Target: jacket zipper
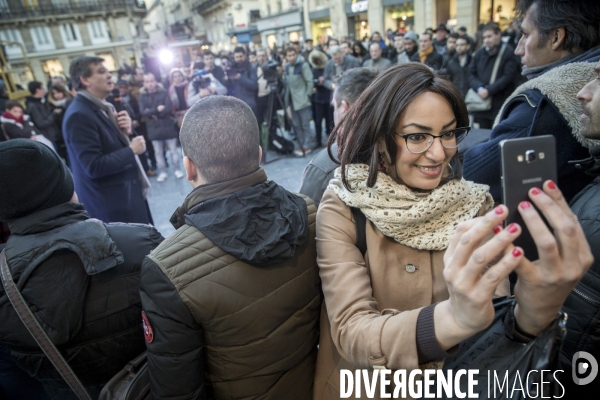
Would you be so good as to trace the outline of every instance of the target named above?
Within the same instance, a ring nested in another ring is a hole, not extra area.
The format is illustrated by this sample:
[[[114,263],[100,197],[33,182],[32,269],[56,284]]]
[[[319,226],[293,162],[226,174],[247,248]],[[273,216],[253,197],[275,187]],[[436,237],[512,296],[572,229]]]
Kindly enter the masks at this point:
[[[585,294],[581,291],[576,288],[574,288],[573,291],[581,297],[587,302],[595,306],[600,306],[600,302]]]
[[[517,98],[518,97],[524,97],[527,101],[529,105],[533,108],[535,108],[535,107],[531,102],[527,96],[528,95],[522,94],[518,94],[520,95],[516,95],[513,99]]]

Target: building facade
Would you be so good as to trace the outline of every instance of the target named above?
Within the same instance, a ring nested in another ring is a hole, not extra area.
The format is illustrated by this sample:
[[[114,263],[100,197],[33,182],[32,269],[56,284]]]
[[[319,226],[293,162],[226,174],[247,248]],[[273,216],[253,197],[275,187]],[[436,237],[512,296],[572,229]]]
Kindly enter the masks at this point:
[[[132,0],[0,0],[0,40],[23,43],[28,58],[33,70],[33,74],[25,67],[24,58],[19,46],[6,46],[5,52],[12,69],[14,82],[23,84],[34,79],[42,81],[58,75],[67,76],[70,62],[81,55],[93,55],[103,57],[108,70],[115,71],[124,64],[139,64],[142,57],[142,50],[148,41],[142,26],[142,20],[147,11],[142,1]]]
[[[257,22],[261,17],[259,0],[192,0],[192,8],[193,12],[201,16],[205,33],[205,40],[211,47],[213,51],[217,52],[223,50],[231,51],[238,45],[244,45],[252,49],[255,45],[260,45],[261,39],[257,27]]]
[[[304,0],[304,22],[306,37],[322,42],[326,41],[328,37],[340,38],[345,36],[352,40],[361,40],[377,31],[384,36],[393,32],[413,30],[420,34],[430,27],[434,29],[441,23],[454,27],[466,26],[470,35],[475,33],[479,24],[484,24],[491,21],[497,22],[503,31],[514,19],[516,0]]]
[[[303,4],[301,0],[261,0],[261,18],[257,23],[257,28],[260,35],[261,45],[270,47],[279,46],[296,41],[303,42],[307,36],[305,31],[305,27],[303,15]]]

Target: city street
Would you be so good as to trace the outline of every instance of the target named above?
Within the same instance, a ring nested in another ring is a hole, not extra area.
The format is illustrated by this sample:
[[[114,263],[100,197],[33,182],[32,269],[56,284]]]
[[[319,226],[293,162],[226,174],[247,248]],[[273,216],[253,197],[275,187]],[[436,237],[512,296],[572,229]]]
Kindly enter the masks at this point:
[[[178,179],[174,177],[174,170],[170,167],[168,172],[169,176],[165,182],[158,183],[155,177],[149,179],[152,185],[152,196],[148,199],[150,206],[154,222],[156,227],[165,238],[175,230],[169,221],[172,214],[181,204],[192,188],[186,178]],[[268,177],[292,192],[296,192],[300,189],[302,175],[305,167],[316,153],[312,153],[305,157],[299,157],[291,156],[283,157],[278,160],[261,165],[265,170]],[[268,152],[268,160],[273,160],[277,157],[277,153]]]

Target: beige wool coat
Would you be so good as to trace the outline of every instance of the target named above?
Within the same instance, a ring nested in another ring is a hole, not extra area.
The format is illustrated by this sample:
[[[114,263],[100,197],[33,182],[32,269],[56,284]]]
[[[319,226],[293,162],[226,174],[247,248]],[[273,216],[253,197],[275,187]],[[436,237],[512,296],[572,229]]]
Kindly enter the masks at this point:
[[[374,365],[383,365],[392,370],[404,369],[411,370],[419,367],[416,340],[417,319],[421,309],[434,303],[448,299],[449,295],[442,273],[444,266],[443,259],[444,251],[417,250],[401,244],[380,232],[372,222],[367,219],[366,228],[367,251],[364,257],[356,246],[356,229],[351,209],[330,189],[326,189],[317,213],[317,256],[324,295],[324,302],[321,313],[320,345],[317,361],[314,389],[314,400],[340,399],[340,369],[352,370],[370,368]],[[483,206],[478,215],[483,215],[486,211]]]

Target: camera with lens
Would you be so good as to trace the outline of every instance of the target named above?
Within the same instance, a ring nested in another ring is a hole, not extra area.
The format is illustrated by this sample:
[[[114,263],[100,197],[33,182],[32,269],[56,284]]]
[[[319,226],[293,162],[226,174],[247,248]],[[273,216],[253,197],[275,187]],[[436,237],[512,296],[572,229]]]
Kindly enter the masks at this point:
[[[275,60],[273,61],[268,61],[263,69],[263,75],[268,84],[275,84],[278,82],[279,78],[279,71],[278,69],[281,63]]]
[[[210,86],[211,82],[210,78],[206,76],[209,72],[203,69],[195,69],[192,77],[192,81],[194,88],[198,91],[201,89],[205,89]]]

